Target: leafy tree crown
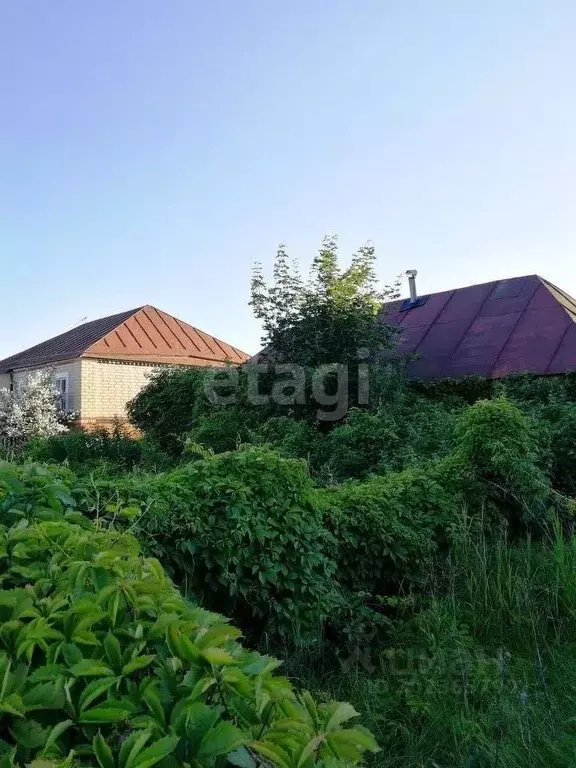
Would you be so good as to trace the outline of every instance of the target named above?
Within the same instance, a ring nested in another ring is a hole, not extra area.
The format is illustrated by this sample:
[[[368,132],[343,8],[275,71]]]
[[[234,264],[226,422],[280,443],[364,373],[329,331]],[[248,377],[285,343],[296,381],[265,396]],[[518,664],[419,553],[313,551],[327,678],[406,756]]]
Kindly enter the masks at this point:
[[[254,265],[251,286],[251,305],[255,315],[262,323],[264,334],[261,340],[267,349],[267,356],[275,360],[311,366],[333,363],[345,364],[357,361],[359,356],[373,355],[391,346],[394,329],[382,319],[383,304],[399,296],[399,281],[379,288],[376,272],[376,253],[373,244],[365,244],[353,255],[350,265],[344,269],[339,265],[337,237],[326,236],[318,253],[313,260],[307,281],[302,278],[297,264],[289,259],[284,245],[280,245],[276,255],[271,283],[266,282],[260,262]]]

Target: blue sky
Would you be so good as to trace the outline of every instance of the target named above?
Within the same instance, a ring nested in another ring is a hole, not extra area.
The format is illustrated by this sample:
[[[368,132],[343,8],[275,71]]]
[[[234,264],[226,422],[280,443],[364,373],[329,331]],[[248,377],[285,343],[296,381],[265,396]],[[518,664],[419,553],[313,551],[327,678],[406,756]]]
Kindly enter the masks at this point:
[[[571,0],[486,0],[483,4],[464,0],[291,0],[210,0],[53,0],[0,0],[0,299],[1,305],[0,358],[89,319],[149,302],[250,352],[257,351],[260,333],[248,307],[250,266],[255,259],[270,265],[278,242],[286,242],[290,253],[308,263],[325,232],[339,232],[343,259],[369,238],[376,243],[382,280],[416,267],[421,293],[536,271],[576,295],[576,45],[576,4]]]

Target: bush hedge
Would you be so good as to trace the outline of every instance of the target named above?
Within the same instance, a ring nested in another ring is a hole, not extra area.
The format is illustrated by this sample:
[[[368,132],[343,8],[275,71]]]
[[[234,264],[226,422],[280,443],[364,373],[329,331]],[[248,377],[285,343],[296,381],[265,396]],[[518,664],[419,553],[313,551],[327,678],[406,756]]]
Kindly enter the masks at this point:
[[[159,471],[169,469],[174,463],[173,459],[149,438],[137,439],[130,435],[120,425],[111,432],[104,429],[91,431],[75,428],[68,432],[47,438],[36,438],[30,441],[25,450],[24,457],[25,461],[51,463],[63,463],[80,472],[106,472],[120,474],[139,469]]]
[[[509,400],[500,399],[479,401],[464,411],[456,422],[455,435],[456,439],[455,456],[473,472],[478,482],[482,501],[487,504],[492,518],[506,521],[516,533],[523,531],[527,523],[537,524],[544,522],[547,509],[552,503],[549,481],[541,466],[542,458],[537,434],[528,415]]]
[[[318,630],[339,599],[338,590],[333,578],[335,564],[327,555],[329,535],[324,527],[314,488],[303,461],[285,459],[265,448],[253,448],[199,459],[173,472],[155,476],[136,476],[120,481],[101,481],[84,486],[82,504],[88,514],[113,516],[120,510],[130,509],[138,518],[135,529],[146,550],[163,562],[186,593],[201,595],[205,605],[223,610],[256,635],[265,629],[281,634],[304,635]]]
[[[87,432],[77,428],[66,433],[47,438],[32,440],[27,449],[26,456],[30,461],[51,462],[59,463],[66,462],[71,468],[93,467],[103,462],[110,462],[118,472],[130,470],[141,461],[142,455],[141,442],[119,432],[111,433],[105,430]]]
[[[430,463],[425,467],[415,467],[380,477],[375,476],[363,482],[351,481],[335,488],[321,491],[320,495],[326,528],[332,533],[335,544],[333,555],[337,563],[336,577],[339,583],[354,593],[365,593],[372,597],[396,595],[402,592],[408,592],[427,578],[432,559],[459,514],[465,499],[463,477],[460,466],[451,457]]]

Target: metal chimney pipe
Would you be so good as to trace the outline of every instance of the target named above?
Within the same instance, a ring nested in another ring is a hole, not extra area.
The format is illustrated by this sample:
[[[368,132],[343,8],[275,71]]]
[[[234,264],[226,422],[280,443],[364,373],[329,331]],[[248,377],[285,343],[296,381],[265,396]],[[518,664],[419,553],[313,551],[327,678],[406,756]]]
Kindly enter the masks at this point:
[[[410,293],[410,302],[415,303],[417,299],[416,278],[418,273],[415,269],[413,270],[407,270],[406,275],[408,276],[408,280]]]

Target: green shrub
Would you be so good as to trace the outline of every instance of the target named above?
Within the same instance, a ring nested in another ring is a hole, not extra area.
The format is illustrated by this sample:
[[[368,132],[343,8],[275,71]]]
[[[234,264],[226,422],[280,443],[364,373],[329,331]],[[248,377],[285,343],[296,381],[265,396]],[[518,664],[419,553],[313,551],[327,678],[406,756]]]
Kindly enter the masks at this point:
[[[423,396],[435,403],[441,404],[445,407],[449,405],[456,406],[471,405],[480,400],[489,399],[494,395],[495,381],[479,376],[473,375],[455,379],[450,378],[430,380],[411,380],[406,383],[409,390]]]
[[[19,473],[5,465],[0,468],[0,546],[2,589],[0,593],[0,758],[3,765],[74,763],[111,768],[150,768],[155,764],[212,768],[229,763],[247,768],[264,764],[292,768],[357,763],[365,750],[376,750],[371,734],[359,727],[342,728],[357,713],[346,703],[316,704],[308,694],[296,695],[287,680],[273,675],[277,661],[246,650],[238,643],[239,632],[220,618],[183,600],[156,560],[140,557],[137,541],[131,535],[97,527],[75,510],[70,491],[48,472],[27,468]]]
[[[560,376],[540,376],[529,374],[512,375],[494,383],[493,397],[503,396],[523,407],[527,405],[543,405],[555,402],[576,402],[576,373],[570,373]]]
[[[307,418],[317,409],[314,404],[295,408],[273,405],[253,405],[249,395],[251,387],[250,379],[245,369],[231,368],[169,369],[157,374],[127,407],[132,422],[173,456],[181,457],[185,450],[185,443],[189,440],[217,453],[235,449],[240,443],[265,443],[259,432],[267,432],[269,419],[288,416],[286,422],[294,422],[296,418]],[[220,395],[235,394],[235,402],[227,405],[214,404],[207,395],[206,383],[223,376],[223,382],[216,385],[216,392]],[[271,374],[261,374],[259,381],[259,391],[270,392],[275,379]],[[236,377],[237,384],[232,391],[226,384],[227,375]]]
[[[54,464],[65,463],[75,470],[83,472],[96,472],[113,475],[132,471],[136,468],[157,471],[169,469],[174,464],[174,460],[149,438],[134,439],[119,428],[110,433],[106,430],[90,431],[74,429],[67,433],[47,438],[37,438],[31,441],[27,447],[24,456],[25,460]]]
[[[247,396],[249,381],[245,371],[234,366],[217,368],[177,368],[165,369],[154,376],[149,383],[128,405],[128,412],[131,422],[169,454],[176,457],[182,456],[187,438],[217,452],[235,449],[239,443],[249,441],[249,430],[257,428],[275,411],[273,407],[251,405]],[[234,394],[237,402],[227,405],[219,405],[212,402],[207,393],[206,386],[210,384],[210,390],[219,376],[222,380],[215,387],[215,393],[223,396]],[[237,386],[231,389],[227,385],[228,375],[237,377]]]
[[[570,405],[565,411],[562,418],[554,425],[550,432],[550,446],[551,460],[550,471],[552,484],[555,489],[576,498],[576,406]]]
[[[353,409],[348,415],[345,421],[330,432],[326,439],[328,444],[323,451],[334,477],[341,481],[349,478],[360,477],[384,468],[393,457],[398,456],[403,440],[403,436],[394,415],[381,411],[373,412]]]
[[[248,441],[254,444],[268,444],[284,457],[305,459],[308,463],[311,471],[315,470],[323,460],[325,455],[326,435],[318,430],[315,425],[307,421],[283,416],[272,416],[255,429],[251,430]]]
[[[59,463],[66,462],[71,468],[89,467],[104,462],[109,462],[118,471],[125,471],[130,470],[142,460],[141,442],[123,434],[120,430],[110,433],[105,430],[93,431],[88,432],[80,429],[74,429],[69,432],[46,438],[39,438],[32,440],[26,452],[26,456],[29,460],[50,463]]]
[[[342,481],[348,478],[365,476],[371,473],[383,474],[387,472],[400,470],[450,453],[453,445],[453,434],[456,414],[440,405],[430,403],[424,399],[407,396],[397,403],[391,403],[374,410],[352,409],[346,419],[326,436],[323,454],[324,461],[330,465],[335,477]]]
[[[162,449],[175,456],[179,455],[183,448],[182,435],[192,429],[196,422],[198,413],[206,410],[205,404],[209,405],[204,393],[204,381],[208,372],[206,368],[187,367],[167,369],[158,372],[133,400],[128,405],[128,414],[132,423],[157,442]]]
[[[498,517],[508,520],[517,530],[522,528],[526,521],[544,522],[547,507],[550,502],[550,490],[548,480],[540,466],[541,455],[534,423],[515,404],[503,398],[490,401],[479,401],[461,414],[456,425],[456,454],[463,465],[468,467],[482,483],[486,499],[491,502],[493,511]]]
[[[410,439],[396,443],[408,468],[337,486],[323,492],[313,486],[303,462],[285,459],[264,446],[215,455],[192,443],[198,458],[182,468],[162,475],[129,477],[122,481],[99,481],[85,486],[84,507],[96,514],[115,517],[122,508],[133,509],[135,530],[147,551],[159,557],[185,591],[200,596],[205,607],[223,609],[240,623],[255,641],[265,633],[308,640],[323,627],[342,628],[347,636],[355,633],[354,623],[367,621],[361,606],[381,606],[383,598],[420,588],[432,560],[449,547],[454,522],[464,507],[489,527],[506,520],[517,534],[523,532],[527,520],[543,522],[552,500],[547,478],[538,465],[541,456],[532,420],[507,400],[480,401],[459,413],[438,409],[437,422],[415,416],[405,431]],[[362,452],[361,435],[365,434],[368,447],[358,465],[365,464],[374,453],[380,465],[392,460],[392,448],[378,452],[374,447],[376,438],[396,440],[382,414],[354,411],[349,422],[314,440],[304,423],[281,418],[268,421],[268,436],[292,442],[290,450],[303,452],[308,444],[318,458],[327,447],[355,443]],[[414,456],[419,436],[432,455],[454,445],[451,454],[417,464]],[[339,467],[351,459],[332,453],[332,461]],[[456,418],[453,438],[447,436]]]
[[[264,419],[258,409],[239,405],[221,407],[202,417],[186,437],[195,443],[217,453],[235,449],[241,444],[269,445],[286,458],[305,458],[312,476],[321,484],[331,484],[355,477],[362,477],[375,472],[380,473],[399,470],[422,461],[448,454],[453,447],[453,434],[456,412],[442,407],[423,398],[409,395],[376,410],[352,408],[343,420],[326,431],[319,430],[318,425],[302,418],[268,414]]]
[[[422,583],[428,575],[432,558],[458,514],[464,502],[464,486],[460,467],[451,458],[432,462],[426,467],[416,467],[359,482],[352,481],[322,492],[325,524],[333,535],[335,544],[334,556],[337,562],[336,580],[353,593],[364,593],[377,602],[379,596],[396,595]]]
[[[547,404],[537,405],[529,410],[539,436],[539,442],[542,447],[542,458],[540,464],[550,477],[551,485],[555,490],[572,497],[576,496],[576,403],[562,400],[555,400]]]
[[[192,429],[184,435],[184,439],[191,441],[215,453],[222,453],[234,450],[243,444],[261,441],[256,436],[262,424],[258,408],[250,408],[239,405],[217,407],[211,412],[204,415]]]
[[[206,606],[226,611],[256,636],[266,628],[285,634],[303,635],[319,628],[339,598],[332,576],[336,565],[326,555],[328,535],[324,528],[314,489],[303,462],[284,459],[263,447],[205,457],[166,475],[129,478],[120,483],[100,481],[85,487],[85,509],[112,515],[124,507],[133,508],[141,517],[133,525],[145,548],[165,564],[186,592],[199,595]]]
[[[496,391],[507,398],[532,419],[534,432],[537,436],[540,450],[539,467],[549,474],[553,488],[561,493],[576,496],[576,445],[575,441],[576,429],[576,375],[568,374],[560,377],[541,377],[526,375],[509,377],[495,384]]]

